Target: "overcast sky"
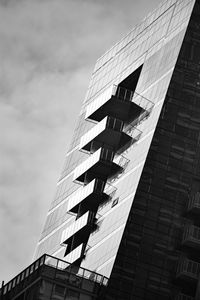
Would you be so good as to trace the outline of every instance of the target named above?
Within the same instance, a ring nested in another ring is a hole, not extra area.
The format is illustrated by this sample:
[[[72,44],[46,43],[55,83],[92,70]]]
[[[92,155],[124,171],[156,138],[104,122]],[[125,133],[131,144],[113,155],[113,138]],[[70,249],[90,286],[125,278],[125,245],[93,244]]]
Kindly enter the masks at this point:
[[[9,280],[31,263],[36,244],[39,238],[49,205],[54,195],[57,181],[68,145],[70,141],[76,118],[82,101],[85,95],[91,73],[97,58],[116,42],[161,2],[158,0],[0,0],[0,124],[1,130],[0,149],[0,281]]]

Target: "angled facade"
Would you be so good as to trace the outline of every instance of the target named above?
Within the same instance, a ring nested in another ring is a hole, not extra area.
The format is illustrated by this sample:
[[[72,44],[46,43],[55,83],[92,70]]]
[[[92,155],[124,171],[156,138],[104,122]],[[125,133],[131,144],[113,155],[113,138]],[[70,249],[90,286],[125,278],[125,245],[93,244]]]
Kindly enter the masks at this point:
[[[157,299],[175,297],[195,297],[199,265],[198,249],[200,228],[198,222],[198,214],[194,206],[198,203],[199,181],[199,118],[200,84],[199,73],[200,54],[199,3],[192,0],[168,1],[162,4],[139,25],[97,61],[81,111],[70,148],[67,154],[64,168],[58,183],[56,196],[51,205],[43,232],[36,251],[36,259],[45,252],[65,260],[78,267],[84,267],[110,278],[106,299],[131,299]],[[196,270],[192,276],[190,268]]]
[[[145,300],[196,300],[200,299],[200,254],[200,80],[200,0],[169,0],[162,3],[154,12],[149,15],[125,37],[102,56],[96,63],[85,99],[82,106],[72,142],[66,156],[65,164],[58,183],[55,197],[51,204],[43,231],[35,253],[35,260],[47,253],[69,263],[75,273],[84,268],[108,278],[106,293],[99,298],[107,300]]]

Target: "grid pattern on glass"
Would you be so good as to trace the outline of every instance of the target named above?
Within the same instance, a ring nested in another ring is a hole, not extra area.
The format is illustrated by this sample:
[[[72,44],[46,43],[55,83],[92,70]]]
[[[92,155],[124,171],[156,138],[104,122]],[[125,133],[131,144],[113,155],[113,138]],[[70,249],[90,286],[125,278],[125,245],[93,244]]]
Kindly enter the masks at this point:
[[[174,2],[172,6],[167,8],[165,12],[161,15],[149,26],[138,36],[138,40],[136,39],[132,40],[132,42],[128,44],[128,47],[123,49],[120,53],[116,55],[96,73],[93,75],[88,92],[86,98],[86,102],[90,101],[106,88],[106,86],[111,85],[115,79],[116,83],[120,82],[119,74],[122,79],[126,77],[124,73],[124,68],[130,66],[140,58],[144,54],[148,54],[149,50],[154,48],[154,52],[156,52],[155,45],[161,44],[159,46],[160,49],[165,36],[169,40],[175,35],[183,28],[181,24],[188,25],[184,22],[188,20],[194,1],[184,1],[180,11],[178,12],[180,23],[175,22],[176,14],[173,19],[174,9],[176,2]],[[183,10],[186,14],[183,19],[180,16]],[[169,29],[169,24],[172,26]]]
[[[65,221],[58,230],[53,231],[47,236],[39,241],[38,246],[36,250],[35,257],[37,258],[46,253],[51,254],[51,255],[61,249],[60,243],[62,232],[66,225]]]
[[[157,9],[147,16],[144,21],[137,25],[132,29],[130,33],[129,33],[120,41],[110,49],[103,55],[98,59],[96,64],[95,66],[94,73],[101,67],[107,63],[114,56],[121,51],[134,39],[139,35],[153,22],[159,17],[159,13],[161,16],[165,10],[166,11],[170,6],[174,4],[175,0],[169,1],[169,0],[164,3],[160,5]],[[161,9],[162,6],[162,11]]]
[[[78,144],[81,136],[85,133],[91,128],[94,126],[94,123],[90,122],[85,122],[85,112],[83,109],[82,111],[78,118],[76,127],[75,128],[73,135],[73,138],[70,145],[69,150],[70,151],[72,151]]]
[[[105,103],[112,97],[113,94],[114,96],[117,89],[117,87],[115,86],[111,86],[105,91],[93,102],[89,105],[88,105],[86,110],[85,119],[86,119],[95,111]]]
[[[83,124],[79,127],[82,129],[84,124],[87,124],[87,122]],[[177,39],[176,38],[176,40],[177,40]],[[169,55],[168,56],[169,58]],[[160,65],[161,65],[161,64],[160,63]]]
[[[47,219],[45,227],[43,233],[42,237],[46,236],[49,232],[58,226],[64,221],[66,220],[67,216],[65,213],[67,204],[66,203],[66,202],[70,201],[71,203],[71,197],[74,198],[75,194],[73,192],[68,198],[66,197],[60,198],[60,203],[62,199],[62,201],[64,201],[62,205],[64,206],[57,208],[55,208],[59,210],[51,213],[50,213]],[[133,123],[132,123],[125,128],[125,132],[131,136],[134,140],[138,140],[141,134],[141,132],[133,126]],[[126,165],[126,159],[122,159],[124,160],[124,164]],[[79,188],[77,193],[81,192],[82,186],[79,192]],[[77,188],[79,187],[77,184]],[[70,180],[72,180],[71,177]],[[134,124],[135,126],[135,121]]]
[[[67,214],[67,201],[63,203],[58,207],[52,211],[48,214],[43,231],[41,235],[41,239],[42,239],[48,235],[50,233],[57,228],[62,224],[71,218],[71,214]]]
[[[155,66],[155,64],[153,62],[152,65],[153,69]],[[80,127],[82,127],[81,125]],[[163,67],[163,66],[162,65],[162,67]],[[148,70],[147,71],[148,73]],[[150,74],[150,76],[151,76],[151,75]],[[81,128],[81,130],[82,130],[82,129]]]
[[[99,231],[98,234],[94,234],[87,243],[92,247],[95,246],[97,250],[93,252],[94,258],[95,261],[95,255],[97,255],[96,260],[95,263],[97,263],[96,261],[100,260],[104,260],[104,254],[105,256],[108,251],[109,254],[110,249],[108,248],[108,244],[107,237],[113,235],[118,232],[119,228],[123,226],[126,220],[126,218],[130,208],[132,198],[129,198],[129,200],[121,204],[120,205],[118,201],[118,205],[111,209],[107,215],[105,214],[100,217],[99,221],[101,222],[101,226]],[[99,246],[104,243],[104,250],[105,252],[98,250],[96,245],[99,244]],[[90,254],[89,256],[88,254],[88,260],[92,263]],[[114,197],[113,200],[117,199],[119,197]],[[112,205],[111,201],[110,203],[110,207]],[[101,210],[99,212],[101,215]],[[120,242],[120,239],[119,241],[116,242]]]
[[[77,163],[79,163],[85,159],[86,155],[85,153],[78,151],[78,149],[74,149],[74,151],[73,151],[66,157],[62,172],[61,173],[61,177],[60,175],[59,181],[63,180],[65,177],[66,176],[72,172]],[[79,136],[77,142],[77,144],[79,140]],[[84,122],[87,123],[92,123],[90,122]],[[84,124],[83,125],[84,127]]]
[[[73,179],[73,174],[72,174],[67,177],[68,178],[63,179],[63,181],[59,183],[57,187],[55,196],[51,204],[50,210],[57,206],[60,203],[69,196],[76,190],[79,188],[75,183],[74,185],[72,181]]]
[[[123,199],[123,197],[119,197],[122,199]],[[127,187],[126,192],[128,189]],[[134,155],[134,157],[135,157],[135,156]],[[55,242],[56,242],[56,241],[55,240]]]
[[[167,34],[168,25],[170,21],[173,11],[173,7],[165,12],[165,17],[164,15],[159,19],[156,20],[150,27],[143,31],[142,35],[139,36],[134,40],[122,51],[106,64],[103,69],[101,68],[99,73],[93,75],[88,92],[86,99],[90,100],[95,94],[110,82],[110,84],[112,83],[111,78],[115,78],[111,74],[116,76],[122,72],[125,66],[127,67],[135,61],[159,41]]]

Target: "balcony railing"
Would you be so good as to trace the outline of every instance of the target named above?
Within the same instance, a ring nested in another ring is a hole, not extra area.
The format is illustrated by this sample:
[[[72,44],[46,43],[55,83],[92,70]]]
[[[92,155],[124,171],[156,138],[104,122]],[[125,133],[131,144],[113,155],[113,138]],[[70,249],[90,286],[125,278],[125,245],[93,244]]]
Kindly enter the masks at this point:
[[[132,123],[127,126],[126,127],[124,130],[124,132],[130,136],[132,138],[133,142],[138,141],[142,133],[142,131],[137,128],[136,127],[134,122],[134,124]]]
[[[186,295],[182,293],[179,293],[175,298],[175,300],[194,300],[194,298],[190,296]]]
[[[88,230],[88,227],[91,226],[93,214],[89,211],[87,212],[75,221],[62,232],[61,241],[61,245],[66,246],[66,244],[70,243],[73,237],[78,234],[83,237],[84,236],[84,232],[82,231]]]
[[[45,254],[38,259],[29,266],[10,281],[6,284],[4,285],[0,291],[0,295],[4,296],[12,290],[19,286],[24,280],[28,278],[34,273],[38,270],[46,266],[52,267],[54,269],[59,271],[63,270],[65,273],[63,274],[74,274],[74,269],[70,267],[70,263],[52,256]],[[106,286],[108,282],[108,278],[105,277],[99,274],[86,269],[80,267],[76,273],[76,275],[80,278],[85,278],[95,282],[101,285],[105,285]],[[48,275],[49,277],[49,272]]]
[[[104,192],[107,196],[108,194],[108,198],[105,199],[105,198],[100,202],[99,206],[98,211],[102,210],[104,206],[105,207],[109,202],[110,204],[110,202],[114,196],[117,190],[118,189],[114,186],[108,183],[107,182],[104,190]]]
[[[195,193],[192,197],[190,197],[187,210],[189,211],[187,212],[192,212],[194,214],[200,214],[200,192]]]
[[[74,171],[74,180],[76,181],[83,182],[87,182],[91,181],[95,178],[98,178],[102,180],[106,180],[109,178],[113,177],[117,173],[122,171],[125,164],[123,164],[125,159],[123,156],[118,156],[118,158],[114,160],[114,153],[112,150],[104,148],[100,148],[86,160],[78,166],[77,167]]]
[[[91,103],[87,106],[85,118],[90,119],[97,121],[102,120],[105,116],[110,115],[124,121],[128,121],[133,120],[141,114],[145,110],[150,111],[153,107],[154,103],[149,100],[143,96],[131,90],[119,86],[113,85],[105,91]]]
[[[115,151],[127,144],[131,139],[132,138],[122,131],[123,129],[123,125],[124,123],[122,121],[115,118],[109,117],[107,116],[100,122],[95,126],[81,138],[80,144],[79,148],[84,150],[87,151],[94,152],[103,145],[108,145]]]
[[[184,230],[182,243],[185,245],[199,249],[200,247],[200,228],[196,226],[192,225],[186,225]]]
[[[123,101],[132,101],[134,95],[134,91],[127,89],[127,88],[115,85],[113,85],[113,93],[112,95]]]
[[[69,198],[67,210],[76,213],[78,213],[78,208],[80,204],[80,203],[89,209],[89,207],[92,207],[96,202],[100,202],[101,199],[108,197],[109,196],[104,193],[105,182],[96,178],[89,183],[85,186],[80,189],[76,192]]]
[[[132,126],[135,127],[137,126],[149,116],[153,108],[154,104],[153,103],[151,107],[150,105],[150,108],[146,110],[143,110],[131,123]]]
[[[138,105],[139,106],[144,110],[150,113],[154,106],[154,103],[145,97],[140,94],[136,92],[134,92],[134,95],[131,101]]]
[[[126,157],[122,155],[120,155],[116,156],[113,160],[113,162],[119,166],[120,166],[120,168],[118,172],[112,176],[110,176],[110,179],[114,180],[117,179],[117,175],[118,175],[122,174],[128,165],[130,161],[130,160],[126,158]]]
[[[184,258],[179,261],[177,271],[176,277],[182,279],[191,281],[192,280],[197,280],[200,272],[200,264],[197,262],[190,260],[186,258]]]

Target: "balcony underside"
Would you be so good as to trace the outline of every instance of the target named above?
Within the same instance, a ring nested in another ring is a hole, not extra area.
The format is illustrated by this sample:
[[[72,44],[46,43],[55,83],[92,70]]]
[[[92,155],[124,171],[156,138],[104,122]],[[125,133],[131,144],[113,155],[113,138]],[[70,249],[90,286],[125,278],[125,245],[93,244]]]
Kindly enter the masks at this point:
[[[84,172],[78,177],[74,180],[81,182],[85,182],[90,181],[96,178],[103,180],[106,180],[112,177],[119,172],[122,171],[123,168],[117,164],[111,161],[108,161],[100,160]]]
[[[186,246],[197,249],[200,249],[200,240],[191,238],[189,238],[185,239],[182,243],[185,247]]]
[[[135,119],[136,118],[142,113],[143,109],[139,106],[133,102],[121,100],[114,96],[112,96],[109,100],[90,115],[89,114],[88,119],[89,119],[97,121],[101,121],[104,117],[108,116],[108,115],[116,118],[121,120],[125,122],[130,122],[130,121]]]
[[[189,282],[193,282],[197,281],[198,278],[196,274],[191,272],[184,271],[180,271],[182,272],[177,273],[176,278],[179,279]]]
[[[198,206],[193,205],[195,206],[190,207],[187,212],[189,213],[187,214],[192,214],[197,216],[200,215],[200,207]]]
[[[81,209],[82,211],[86,211],[93,208],[94,207],[103,202],[107,200],[110,197],[105,193],[100,193],[96,191],[95,193],[95,191],[92,193],[81,202]],[[80,204],[79,202],[78,204],[70,209],[70,211],[74,213],[78,213],[79,208]]]
[[[105,144],[105,145],[109,145],[113,150],[117,151],[122,148],[131,141],[132,138],[130,136],[123,132],[119,132],[112,129],[107,128],[92,140],[81,148],[84,149],[82,150],[94,152]]]

